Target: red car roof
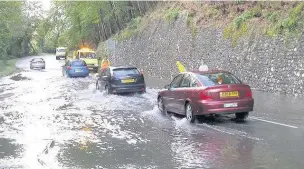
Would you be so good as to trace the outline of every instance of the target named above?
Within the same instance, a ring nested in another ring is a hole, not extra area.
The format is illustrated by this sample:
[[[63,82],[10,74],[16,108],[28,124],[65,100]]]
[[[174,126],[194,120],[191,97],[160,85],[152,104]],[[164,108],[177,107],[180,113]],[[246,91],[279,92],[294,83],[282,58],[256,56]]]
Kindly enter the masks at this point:
[[[213,70],[203,71],[195,70],[189,72],[200,74],[209,73],[214,73],[227,72],[228,74],[228,71],[216,69],[211,69]]]

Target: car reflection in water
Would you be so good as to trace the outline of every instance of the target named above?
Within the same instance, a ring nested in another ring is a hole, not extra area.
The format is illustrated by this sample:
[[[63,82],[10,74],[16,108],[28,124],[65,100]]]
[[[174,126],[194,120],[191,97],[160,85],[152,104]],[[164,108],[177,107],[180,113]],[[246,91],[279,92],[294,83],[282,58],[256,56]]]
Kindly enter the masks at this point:
[[[80,145],[80,150],[88,151],[86,150],[88,150],[88,146],[89,140],[88,142],[89,137],[88,139],[86,135],[82,140],[81,138]],[[92,128],[88,127],[84,127],[84,128],[81,129],[89,134],[92,132]]]
[[[192,127],[186,126],[192,129],[191,133],[186,134],[187,136],[183,134],[176,134],[176,136],[171,144],[171,149],[174,153],[173,159],[178,163],[180,168],[220,168],[235,169],[252,168],[254,160],[253,154],[253,150],[257,141],[257,140],[245,137],[240,137],[237,141],[235,138],[236,136],[232,135],[224,136],[216,132],[210,132],[208,131],[199,133],[199,129],[197,132],[193,132]]]
[[[237,142],[230,140],[226,140],[226,142],[222,148],[220,152],[221,154],[221,161],[223,162],[221,167],[228,166],[231,168],[235,167],[236,168],[252,168],[253,160],[253,156],[252,152],[255,144],[255,141],[251,139],[247,138],[240,138]]]

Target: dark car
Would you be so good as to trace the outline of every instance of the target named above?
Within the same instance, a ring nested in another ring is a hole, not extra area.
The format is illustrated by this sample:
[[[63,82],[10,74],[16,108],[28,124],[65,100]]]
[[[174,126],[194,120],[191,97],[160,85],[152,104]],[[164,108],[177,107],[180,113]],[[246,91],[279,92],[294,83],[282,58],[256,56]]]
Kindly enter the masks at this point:
[[[237,119],[242,120],[246,119],[250,111],[253,111],[254,101],[252,97],[252,92],[249,86],[245,84],[230,72],[218,70],[202,72],[187,72],[177,75],[169,85],[166,85],[165,89],[159,92],[158,97],[158,106],[161,112],[165,112],[167,111],[179,114],[186,115],[187,120],[193,123],[198,115],[209,115],[230,114],[235,113]]]
[[[75,59],[77,60],[67,60],[65,64],[62,69],[63,75],[63,76],[72,77],[85,77],[89,76],[89,70],[86,64],[83,60],[79,60]]]
[[[144,93],[146,90],[146,86],[143,74],[135,67],[108,67],[110,68],[103,69],[100,73],[100,74],[96,83],[96,89],[101,91],[105,90],[108,94],[131,93],[135,92]]]

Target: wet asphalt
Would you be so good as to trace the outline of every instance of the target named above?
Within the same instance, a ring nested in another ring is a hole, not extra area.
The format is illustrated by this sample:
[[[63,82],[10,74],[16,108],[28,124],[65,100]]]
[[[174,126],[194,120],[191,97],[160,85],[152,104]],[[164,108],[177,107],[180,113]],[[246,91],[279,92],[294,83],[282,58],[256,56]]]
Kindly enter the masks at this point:
[[[46,61],[46,70],[29,70],[29,61],[32,57],[23,58],[15,65],[22,70],[15,74],[0,79],[0,169],[12,168],[33,169],[45,168],[60,169],[66,168],[71,169],[111,168],[144,169],[197,168],[206,169],[293,169],[303,168],[304,164],[303,156],[304,152],[304,116],[304,98],[254,91],[255,107],[248,120],[242,123],[236,122],[233,116],[201,119],[193,124],[189,124],[184,117],[171,114],[161,114],[156,107],[156,100],[158,89],[166,84],[167,80],[150,77],[145,77],[149,88],[145,94],[120,95],[107,95],[95,89],[95,78],[93,74],[86,78],[66,78],[62,76],[61,67],[64,61],[56,61],[53,55],[42,56]]]

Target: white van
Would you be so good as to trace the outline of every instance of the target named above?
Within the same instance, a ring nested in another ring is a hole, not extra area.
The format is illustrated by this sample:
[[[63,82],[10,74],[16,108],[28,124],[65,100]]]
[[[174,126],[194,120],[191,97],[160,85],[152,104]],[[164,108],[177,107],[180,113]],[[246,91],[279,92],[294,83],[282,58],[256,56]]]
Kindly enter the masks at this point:
[[[62,58],[66,59],[67,53],[67,48],[65,47],[59,47],[57,48],[56,49],[56,60],[58,60]]]

